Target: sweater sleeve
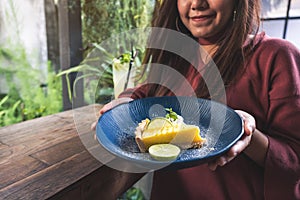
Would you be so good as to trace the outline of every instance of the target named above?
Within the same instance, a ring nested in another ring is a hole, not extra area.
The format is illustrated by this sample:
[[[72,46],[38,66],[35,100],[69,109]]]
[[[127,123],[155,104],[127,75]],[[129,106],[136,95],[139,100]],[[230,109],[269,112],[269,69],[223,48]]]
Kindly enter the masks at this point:
[[[279,47],[275,53],[268,59],[272,60],[271,64],[269,84],[269,107],[267,115],[267,125],[266,129],[268,134],[269,146],[265,163],[265,195],[266,199],[300,199],[300,54],[299,50],[290,43],[280,40],[275,43],[279,45]]]

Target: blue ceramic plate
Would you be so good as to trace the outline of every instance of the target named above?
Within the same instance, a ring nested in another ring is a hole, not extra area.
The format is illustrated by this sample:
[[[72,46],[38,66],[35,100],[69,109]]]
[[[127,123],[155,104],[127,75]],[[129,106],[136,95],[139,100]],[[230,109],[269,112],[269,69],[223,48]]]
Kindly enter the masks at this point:
[[[226,152],[243,134],[243,121],[236,112],[230,108],[222,104],[212,101],[203,99],[188,97],[177,97],[154,97],[135,100],[129,103],[119,105],[103,114],[99,119],[96,130],[97,137],[101,145],[107,150],[121,160],[133,164],[138,164],[146,169],[153,170],[164,168],[174,168],[176,169],[190,167],[204,163]],[[177,160],[169,163],[153,160],[148,153],[140,153],[135,140],[134,132],[139,122],[146,118],[152,118],[166,115],[165,108],[172,108],[175,112],[183,117],[186,124],[192,124],[200,127],[200,134],[207,140],[204,146],[199,149],[194,149],[182,150]]]

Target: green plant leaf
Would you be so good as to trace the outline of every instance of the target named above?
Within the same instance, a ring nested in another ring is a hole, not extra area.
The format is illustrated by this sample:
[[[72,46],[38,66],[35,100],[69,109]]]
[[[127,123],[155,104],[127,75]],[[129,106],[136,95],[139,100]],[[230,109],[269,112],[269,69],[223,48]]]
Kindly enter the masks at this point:
[[[9,96],[7,95],[2,99],[1,99],[0,103],[0,107],[2,107],[3,104],[8,100]]]
[[[20,104],[21,104],[21,100],[17,100],[19,101],[15,102],[12,108],[12,111],[15,112]]]
[[[111,59],[111,61],[114,57],[115,56],[107,52],[107,50],[103,48],[103,47],[96,43],[93,43],[93,46],[97,48],[99,50],[104,53],[104,55]]]

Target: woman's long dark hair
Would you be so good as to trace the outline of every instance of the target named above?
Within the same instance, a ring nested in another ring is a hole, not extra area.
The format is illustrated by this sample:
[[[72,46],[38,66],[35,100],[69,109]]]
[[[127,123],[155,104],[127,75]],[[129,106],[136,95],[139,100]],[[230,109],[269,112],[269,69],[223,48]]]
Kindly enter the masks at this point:
[[[249,45],[244,45],[250,34],[256,35],[258,31],[260,23],[260,4],[259,0],[236,0],[234,8],[236,12],[235,17],[232,13],[232,19],[228,24],[224,34],[217,41],[218,48],[212,57],[214,62],[218,68],[220,74],[223,80],[225,87],[229,86],[244,69],[245,63],[247,61],[247,57],[251,55],[252,48],[252,44],[250,41]],[[177,5],[177,1],[171,0],[163,0],[161,4],[157,1],[153,14],[152,27],[157,27],[170,29],[178,31],[178,21],[176,25],[176,19],[180,21]],[[154,63],[158,63],[170,66],[185,76],[190,65],[191,64],[179,56],[163,50],[153,49],[148,48],[146,51],[144,59],[145,64],[150,62]],[[158,84],[149,84],[148,96],[161,96],[169,94],[168,88],[165,87]],[[197,86],[196,91],[197,96],[203,98],[209,98],[219,94],[211,94],[211,90],[209,93],[203,78]],[[150,68],[150,71],[148,75],[148,80],[162,79],[161,73]],[[190,37],[194,39],[187,29],[182,24],[180,31],[185,33]],[[153,35],[149,41],[158,39],[157,35]],[[208,75],[212,81],[215,77],[212,73]],[[214,92],[218,93],[218,89]],[[209,70],[205,73],[210,73]]]

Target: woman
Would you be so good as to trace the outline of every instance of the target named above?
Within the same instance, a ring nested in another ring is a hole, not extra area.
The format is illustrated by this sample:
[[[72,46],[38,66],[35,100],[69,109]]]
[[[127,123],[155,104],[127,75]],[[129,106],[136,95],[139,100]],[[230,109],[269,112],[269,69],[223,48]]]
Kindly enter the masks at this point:
[[[162,50],[150,49],[146,52],[145,63],[150,61],[167,65],[184,76],[198,97],[217,100],[225,102],[241,116],[245,124],[245,134],[225,155],[208,164],[175,171],[155,172],[151,197],[153,199],[300,199],[300,73],[300,51],[290,43],[283,40],[271,38],[262,33],[258,33],[260,4],[258,0],[177,0],[177,4],[172,0],[163,0],[161,5],[156,6],[152,23],[153,27],[161,27],[179,31],[196,41],[204,48],[213,59],[223,80],[225,89],[225,96],[221,92],[223,88],[218,88],[216,83],[214,90],[208,90],[216,81],[216,76],[211,70],[210,63],[205,56],[199,56],[205,71],[199,74],[199,66],[193,66],[185,60],[176,55]],[[133,89],[129,89],[122,93],[118,99],[104,106],[100,113],[103,113],[117,104],[126,102],[139,98],[179,94],[187,95],[178,80],[173,80],[165,72],[158,68],[154,68],[149,71],[148,83]],[[157,84],[167,82],[172,84]],[[171,89],[166,85],[172,85]],[[204,76],[209,78],[204,80]]]

